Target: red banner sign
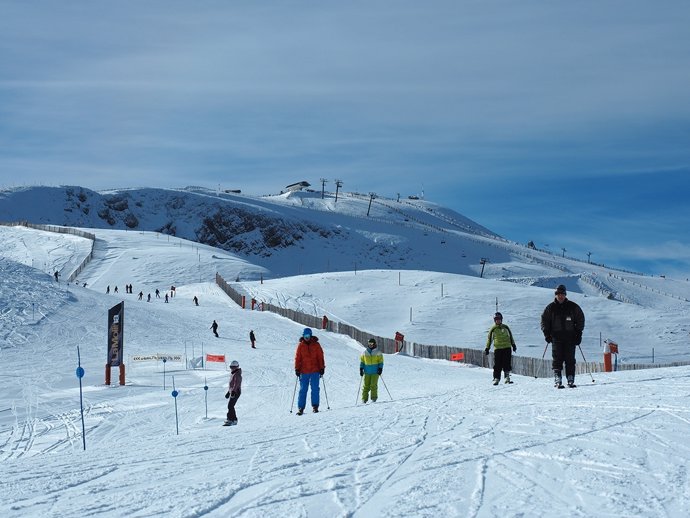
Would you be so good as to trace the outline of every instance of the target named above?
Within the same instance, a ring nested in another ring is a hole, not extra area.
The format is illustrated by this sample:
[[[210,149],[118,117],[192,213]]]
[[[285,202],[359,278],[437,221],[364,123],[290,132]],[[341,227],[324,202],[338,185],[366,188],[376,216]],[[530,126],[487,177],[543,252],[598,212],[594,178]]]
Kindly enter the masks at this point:
[[[224,363],[225,361],[225,355],[221,355],[207,354],[206,357],[206,361],[209,362],[217,362]]]

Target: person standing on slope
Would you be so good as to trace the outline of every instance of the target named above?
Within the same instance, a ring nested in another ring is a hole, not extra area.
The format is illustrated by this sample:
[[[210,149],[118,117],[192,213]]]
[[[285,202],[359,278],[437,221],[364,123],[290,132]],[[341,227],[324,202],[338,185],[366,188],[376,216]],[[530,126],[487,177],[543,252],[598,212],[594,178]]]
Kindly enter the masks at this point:
[[[241,394],[242,371],[237,360],[233,360],[230,364],[231,376],[229,381],[228,390],[225,396],[228,400],[228,409],[226,421],[224,422],[224,426],[232,426],[237,425],[238,421],[235,409],[235,405]]]
[[[360,357],[360,375],[364,380],[361,398],[363,403],[367,403],[370,393],[372,402],[377,401],[378,395],[378,381],[379,377],[382,373],[384,360],[381,352],[377,350],[377,345],[375,339],[371,338],[368,342],[368,346]]]
[[[250,330],[249,337],[251,343],[251,347],[253,348],[257,348],[255,346],[256,340],[255,335],[253,330]]]
[[[218,329],[218,325],[216,321],[214,319],[213,322],[210,328],[216,337],[219,337],[217,330]]]
[[[582,335],[585,325],[585,316],[579,305],[567,299],[567,294],[565,285],[559,285],[555,291],[555,300],[547,305],[541,317],[541,326],[546,342],[552,344],[552,351],[554,379],[555,388],[563,388],[562,377],[562,367],[564,362],[568,387],[575,388],[575,349],[581,343]]]
[[[489,354],[492,341],[494,346],[493,385],[498,385],[501,377],[501,371],[504,371],[504,382],[508,384],[513,383],[510,378],[510,374],[512,361],[512,356],[511,349],[516,352],[516,345],[513,338],[512,333],[507,325],[503,324],[503,318],[501,312],[496,312],[494,316],[494,324],[489,331],[486,346],[484,351],[485,355]]]
[[[325,363],[323,351],[317,337],[313,335],[311,328],[305,328],[297,346],[294,363],[295,373],[300,382],[300,388],[298,398],[298,410],[297,415],[303,415],[306,404],[307,391],[311,387],[311,401],[314,414],[318,412],[320,389],[319,385],[320,379],[325,373]]]

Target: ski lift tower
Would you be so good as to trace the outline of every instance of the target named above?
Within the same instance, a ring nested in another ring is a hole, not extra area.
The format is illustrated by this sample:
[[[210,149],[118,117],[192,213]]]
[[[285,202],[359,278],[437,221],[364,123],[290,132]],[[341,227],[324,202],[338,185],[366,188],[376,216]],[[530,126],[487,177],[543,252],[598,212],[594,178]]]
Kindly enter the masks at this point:
[[[485,264],[490,261],[486,258],[481,258],[480,261],[481,266],[482,266],[480,274],[480,278],[483,278],[483,275]]]

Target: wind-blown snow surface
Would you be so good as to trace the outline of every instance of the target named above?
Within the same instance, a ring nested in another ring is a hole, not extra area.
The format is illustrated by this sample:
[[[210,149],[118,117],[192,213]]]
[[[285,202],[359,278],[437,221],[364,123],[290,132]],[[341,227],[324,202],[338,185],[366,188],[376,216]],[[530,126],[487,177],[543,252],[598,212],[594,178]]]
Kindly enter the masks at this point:
[[[291,414],[295,378],[291,361],[302,326],[271,314],[239,309],[213,283],[207,271],[201,270],[195,244],[162,245],[153,234],[98,232],[96,258],[79,278],[88,286],[57,284],[49,274],[30,267],[28,258],[0,258],[0,461],[0,515],[5,516],[245,516],[249,517],[418,516],[508,517],[513,516],[686,516],[690,510],[689,447],[685,439],[690,431],[690,367],[669,368],[578,377],[578,389],[554,390],[549,380],[514,376],[515,384],[491,386],[489,369],[387,354],[378,403],[357,404],[360,345],[346,337],[317,331],[325,351],[327,368],[322,385],[320,414]],[[239,426],[222,428],[228,373],[219,367],[191,371],[171,361],[166,364],[165,389],[162,364],[132,362],[131,355],[156,353],[200,355],[200,349],[239,360],[244,372],[243,392],[237,406]],[[127,385],[103,386],[107,308],[124,299]],[[33,254],[79,263],[67,236],[3,228],[3,244],[22,240]],[[382,299],[404,313],[410,305],[393,282],[389,292],[361,275],[342,276],[332,297]],[[131,282],[136,293],[177,286],[177,295],[168,304],[154,297],[150,304],[122,291]],[[86,374],[83,380],[86,452],[82,446],[77,367],[77,345]],[[447,342],[453,341],[465,319],[461,313],[451,322],[439,311],[436,329],[448,328]],[[376,330],[381,325],[376,310],[358,314],[358,327]],[[645,323],[652,335],[663,336],[667,323],[651,317]],[[527,320],[534,308],[515,305],[514,318]],[[178,396],[179,435],[176,431],[175,401],[171,396],[173,377]],[[614,314],[623,326],[631,326],[634,318],[621,311]],[[229,264],[237,259],[229,254],[214,251],[215,260]],[[249,347],[248,330],[257,332],[257,350]],[[221,338],[214,338],[208,326],[217,319]],[[490,300],[496,281],[491,281],[481,297]],[[195,294],[201,299],[199,308],[190,301]],[[123,252],[131,247],[141,251],[129,256]],[[585,313],[591,298],[582,298]]]

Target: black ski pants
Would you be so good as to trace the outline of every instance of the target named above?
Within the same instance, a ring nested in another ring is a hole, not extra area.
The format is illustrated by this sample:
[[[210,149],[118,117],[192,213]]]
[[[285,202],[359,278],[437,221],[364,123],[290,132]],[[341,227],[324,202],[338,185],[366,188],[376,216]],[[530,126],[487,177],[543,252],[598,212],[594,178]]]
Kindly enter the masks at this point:
[[[235,405],[238,400],[240,396],[240,392],[235,397],[231,397],[228,401],[228,405],[227,420],[232,421],[237,421],[237,417],[235,409]]]
[[[512,353],[511,348],[503,348],[499,349],[494,349],[494,360],[493,375],[494,379],[500,379],[502,370],[505,374],[506,377],[512,369],[511,365],[512,363]]]
[[[553,342],[552,346],[553,370],[562,373],[563,364],[565,363],[565,368],[566,378],[575,375],[575,366],[576,362],[575,353],[576,345],[571,343],[563,342]]]

